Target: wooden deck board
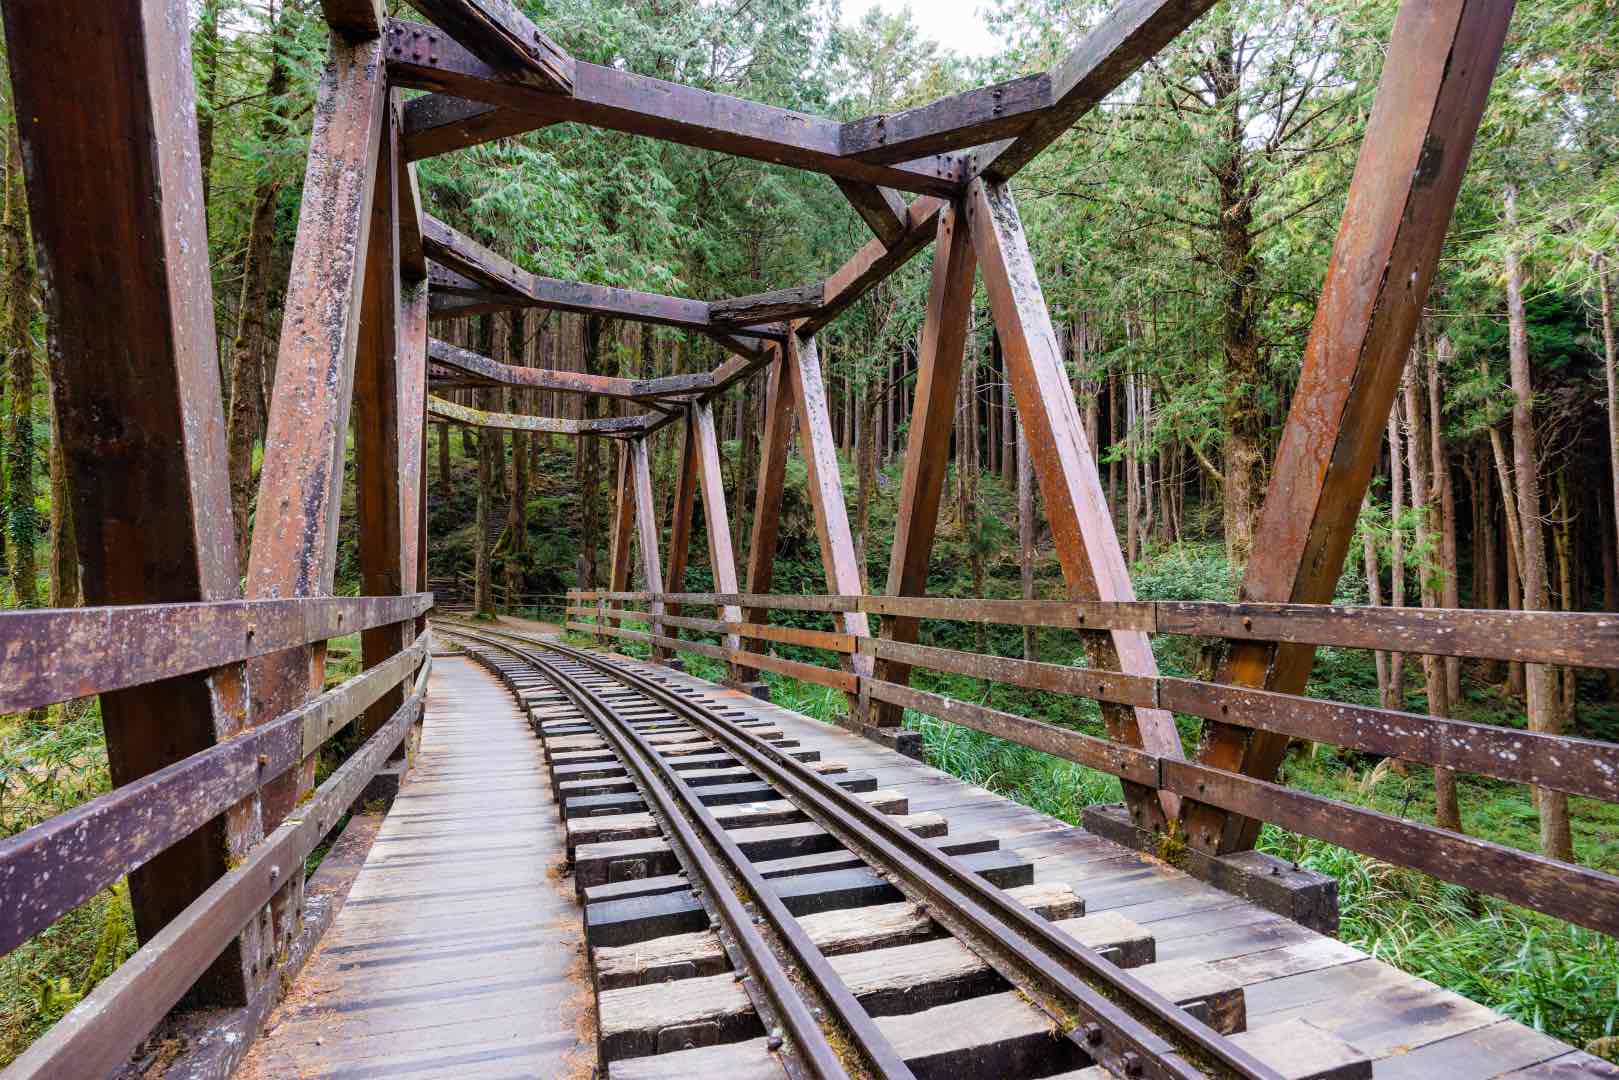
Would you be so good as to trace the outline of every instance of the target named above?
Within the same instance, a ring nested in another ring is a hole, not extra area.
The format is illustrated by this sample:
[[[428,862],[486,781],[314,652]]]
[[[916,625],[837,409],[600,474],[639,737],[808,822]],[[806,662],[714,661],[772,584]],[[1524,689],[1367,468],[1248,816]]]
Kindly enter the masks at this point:
[[[571,890],[555,873],[564,845],[540,749],[513,699],[492,676],[465,659],[439,659],[431,679],[420,757],[322,947],[272,1018],[238,1074],[255,1080],[286,1077],[588,1077],[595,1054],[588,1017],[589,993],[580,957],[580,918]]]

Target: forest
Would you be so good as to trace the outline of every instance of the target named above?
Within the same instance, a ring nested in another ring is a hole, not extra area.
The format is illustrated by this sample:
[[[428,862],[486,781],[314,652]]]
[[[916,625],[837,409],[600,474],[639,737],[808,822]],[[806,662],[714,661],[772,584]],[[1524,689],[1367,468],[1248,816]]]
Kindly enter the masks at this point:
[[[1233,600],[1245,565],[1397,8],[1395,0],[1226,0],[1018,176],[1016,192],[1139,597]],[[1608,0],[1522,0],[1502,62],[1337,598],[1348,604],[1574,611],[1619,611],[1619,14]],[[423,201],[430,212],[533,273],[683,296],[740,296],[818,280],[870,235],[827,177],[566,123],[418,162]],[[848,120],[1051,66],[1108,8],[1088,0],[985,0],[979,15],[997,48],[969,59],[932,39],[926,7],[846,15],[833,0],[520,0],[519,5],[576,58]],[[237,536],[245,552],[326,27],[315,0],[191,0],[193,60]],[[1341,878],[1345,940],[1559,1037],[1619,1062],[1619,946],[1615,940],[1268,827],[1265,847]],[[615,456],[605,442],[434,425],[428,438],[429,587],[475,607],[555,618],[565,589],[605,587]],[[51,350],[29,230],[21,151],[8,98],[0,261],[0,448],[6,608],[65,607],[81,603],[69,485],[53,434]],[[928,589],[939,596],[1060,597],[1064,592],[987,303],[980,288],[967,347],[948,496]],[[884,591],[931,258],[926,252],[839,317],[818,339],[866,591]],[[1286,764],[1293,785],[1619,873],[1619,811],[1594,801],[1306,744]],[[1540,731],[1619,740],[1619,673],[1322,649],[1311,693]],[[726,358],[713,340],[681,331],[540,310],[434,322],[433,335],[508,363],[636,378],[710,370]],[[11,1059],[134,948],[126,897],[114,888],[0,962],[0,1063]],[[0,836],[8,836],[108,788],[106,750],[93,700],[0,718]],[[1116,781],[1013,745],[914,716],[934,763],[1072,821],[1091,802],[1118,801]],[[762,372],[716,403],[735,546],[748,539],[766,394]],[[800,461],[791,462],[775,591],[825,589]],[[1068,663],[1082,655],[1072,636],[929,627],[935,641]],[[597,400],[536,391],[445,391],[476,408],[579,418],[597,415]],[[1100,730],[1095,705],[995,689],[996,706]],[[653,436],[654,491],[667,529],[682,444],[677,426]],[[1210,675],[1217,646],[1161,642],[1165,672]],[[823,717],[845,707],[840,696],[772,677],[776,698]],[[360,592],[350,477],[337,576],[339,592]],[[687,587],[708,588],[700,524]],[[982,700],[981,685],[939,677],[931,688]]]

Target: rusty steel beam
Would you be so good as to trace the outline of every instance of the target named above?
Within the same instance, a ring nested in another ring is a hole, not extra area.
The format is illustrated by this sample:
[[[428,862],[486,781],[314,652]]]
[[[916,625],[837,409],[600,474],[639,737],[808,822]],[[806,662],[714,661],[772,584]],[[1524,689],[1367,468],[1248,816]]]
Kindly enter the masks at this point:
[[[828,594],[836,595],[856,594],[862,591],[863,579],[850,528],[825,387],[815,338],[801,339],[795,333],[788,338],[785,362],[798,416],[801,453],[806,465],[808,490],[814,511]],[[866,614],[853,607],[839,614],[844,633],[860,638],[870,635]],[[870,658],[859,656],[839,659],[858,675],[871,675]]]
[[[697,434],[691,413],[688,407],[682,431],[682,447],[676,474],[676,489],[670,522],[670,535],[665,574],[665,587],[670,592],[684,591],[685,576],[689,558],[691,533],[696,507],[698,460]],[[682,609],[679,603],[668,603],[665,608],[666,615],[678,618]]]
[[[973,172],[993,182],[1011,178],[1082,117],[1215,4],[1215,0],[1123,0],[1050,72],[1052,101],[1049,106],[1035,112],[1029,125],[1017,136],[981,148],[973,154]]]
[[[366,249],[354,386],[354,447],[361,589],[368,595],[396,595],[405,591],[404,461],[420,452],[406,443],[401,341],[400,223],[402,206],[396,116],[391,101],[375,172],[369,239]],[[361,637],[362,665],[370,669],[401,651],[412,637],[403,621],[366,630]],[[360,717],[359,733],[367,738],[385,724],[404,700],[404,687],[394,686],[385,691]]]
[[[654,423],[665,419],[661,413],[579,420],[490,412],[429,396],[427,400],[427,414],[438,419],[467,426],[490,429],[572,435],[630,436],[647,432]]]
[[[247,577],[247,594],[254,599],[325,595],[333,588],[346,441],[360,319],[360,307],[380,144],[387,126],[388,95],[380,39],[352,45],[333,34],[319,86],[271,402]],[[250,663],[253,721],[262,723],[302,703],[324,678],[324,647],[291,649]],[[266,827],[277,826],[314,782],[312,757],[302,766],[265,786],[263,799]],[[276,945],[283,948],[295,932],[302,903],[303,875],[299,866],[274,904]]]
[[[84,0],[50,4],[5,0],[3,15],[33,237],[43,280],[50,347],[59,376],[53,394],[56,425],[72,490],[85,602],[92,605],[237,600],[240,587],[226,466],[227,460],[186,8],[181,0],[113,4]],[[111,782],[127,784],[239,733],[247,718],[241,665],[228,664],[102,695]],[[247,800],[198,829],[129,877],[137,936],[145,943],[201,895],[261,836],[257,801]],[[226,948],[192,992],[198,1003],[241,1005],[250,997],[271,954],[255,922]]]
[[[567,94],[573,90],[575,60],[539,29],[508,0],[413,0],[413,5],[475,56],[508,75],[514,82],[546,92]],[[428,49],[442,44],[430,30],[414,39]]]
[[[445,268],[514,298],[513,306],[525,305],[710,332],[727,330],[710,319],[710,305],[704,301],[544,277],[527,272],[436,218],[424,217],[424,243],[431,259]],[[781,324],[750,327],[741,338],[779,338],[786,330]],[[453,279],[441,278],[442,287],[454,292],[470,291]]]
[[[1324,603],[1332,598],[1379,451],[1380,439],[1435,271],[1511,18],[1512,4],[1491,0],[1407,0],[1401,6],[1325,281],[1241,590],[1241,600]],[[1313,646],[1237,643],[1220,670],[1221,682],[1301,694],[1313,665]],[[1199,762],[1269,781],[1278,770],[1289,739],[1234,724],[1214,723],[1206,733]],[[1194,802],[1184,816],[1188,841],[1204,851],[1225,852],[1250,848],[1258,835],[1258,819]]]
[[[975,283],[976,265],[970,233],[960,207],[946,206],[937,225],[938,240],[920,338],[917,380],[898,502],[886,593],[892,596],[920,596],[925,594],[946,474]],[[880,623],[884,639],[915,642],[920,620],[889,616]],[[909,666],[885,658],[876,664],[876,679],[903,684],[909,680]],[[879,726],[898,726],[903,709],[891,703],[879,703],[874,707],[873,722]]]
[[[891,188],[834,178],[834,182],[856,212],[885,247],[893,247],[905,233],[907,207],[902,195]]]
[[[973,241],[993,314],[1068,591],[1074,599],[1126,602],[1136,598],[1092,451],[1084,429],[1017,209],[1007,186],[977,180],[969,187],[967,206]],[[1170,712],[1149,706],[1112,704],[1101,710],[1112,739],[1170,759],[1183,757],[1179,734]],[[1147,635],[1134,629],[1081,634],[1090,667],[1156,677],[1157,667]],[[1127,783],[1124,791],[1131,814],[1144,829],[1178,817],[1180,805],[1177,795]]]
[[[391,19],[386,33],[390,76],[398,85],[444,93],[533,115],[537,124],[575,122],[909,191],[949,195],[966,179],[964,157],[953,154],[932,154],[894,164],[865,162],[843,155],[840,139],[842,126],[838,121],[716,93],[607,66],[576,62],[572,94],[554,94],[516,82],[464,47],[421,25]],[[435,96],[418,99],[407,110],[407,133],[415,133],[442,109]]]
[[[779,539],[780,520],[784,494],[786,463],[793,431],[795,395],[784,358],[771,366],[764,412],[764,426],[760,440],[760,458],[748,555],[747,591],[752,594],[770,593]],[[768,623],[768,610],[749,609],[743,612],[743,622]],[[743,649],[749,652],[764,651],[758,642],[744,640]],[[755,677],[755,669],[745,668],[743,678]]]
[[[720,591],[737,591],[738,577],[727,501],[725,495],[718,438],[712,404],[704,401],[693,404],[688,428],[695,437],[695,456],[700,482],[706,534],[713,582]],[[722,606],[722,618],[740,622],[740,607]],[[740,639],[734,634],[727,634],[725,642],[728,653],[741,649]],[[730,662],[727,673],[733,682],[744,679],[743,669]]]
[[[407,125],[403,148],[405,160],[412,162],[501,139],[513,137],[550,126],[552,121],[521,110],[465,99],[449,94],[431,94],[415,99],[406,109]]]
[[[379,37],[387,17],[381,0],[321,0],[322,14],[330,27],[352,41],[357,41]]]

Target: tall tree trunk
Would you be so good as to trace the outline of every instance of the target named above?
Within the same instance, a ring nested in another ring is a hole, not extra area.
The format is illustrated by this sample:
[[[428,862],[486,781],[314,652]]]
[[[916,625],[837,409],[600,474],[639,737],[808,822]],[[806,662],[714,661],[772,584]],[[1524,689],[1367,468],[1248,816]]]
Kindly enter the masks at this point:
[[[1370,516],[1368,512],[1371,502],[1371,495],[1369,489],[1363,500],[1362,519],[1368,527],[1362,527],[1363,553],[1363,564],[1369,607],[1381,607],[1380,570],[1374,534],[1370,526]],[[1383,650],[1375,650],[1374,658],[1380,701],[1387,700],[1389,676],[1389,654]]]
[[[511,436],[512,446],[512,481],[507,515],[508,555],[505,567],[509,606],[517,606],[516,599],[524,587],[528,556],[528,544],[526,507],[529,490],[529,473],[528,434],[514,431]],[[526,343],[529,315],[526,311],[512,315],[511,328],[512,346],[508,351],[511,358],[518,366],[528,366]],[[519,389],[508,392],[507,397],[512,412],[528,413],[527,391]]]
[[[1517,207],[1515,186],[1507,185],[1504,196],[1508,240],[1505,258],[1508,310],[1510,373],[1514,401],[1512,411],[1513,457],[1522,544],[1523,603],[1525,610],[1546,610],[1549,606],[1546,553],[1540,518],[1541,506],[1525,307],[1522,295],[1523,278],[1516,245]],[[1556,703],[1551,669],[1547,665],[1529,664],[1525,671],[1529,730],[1552,734],[1560,734],[1562,725]],[[1551,788],[1541,788],[1538,796],[1542,853],[1565,861],[1572,857],[1566,795]]]
[[[1016,422],[1017,492],[1021,597],[1026,600],[1033,600],[1035,592],[1034,572],[1036,535],[1033,470],[1026,434],[1019,415]],[[1037,630],[1031,625],[1023,628],[1023,655],[1025,660],[1036,660],[1038,651]]]
[[[1239,53],[1231,26],[1222,27],[1207,68],[1221,129],[1221,157],[1215,167],[1220,275],[1223,290],[1221,328],[1226,394],[1222,412],[1224,444],[1224,530],[1228,561],[1238,577],[1251,551],[1260,505],[1264,496],[1269,421],[1265,413],[1263,350],[1259,327],[1258,258],[1254,250],[1253,216],[1254,198],[1246,168],[1245,149],[1248,136],[1241,112]]]
[[[1138,402],[1135,385],[1136,377],[1135,372],[1126,372],[1122,380],[1126,402],[1125,422],[1126,426],[1125,438],[1126,540],[1125,548],[1128,562],[1133,566],[1140,558],[1140,540],[1139,533],[1141,493],[1139,484],[1140,474],[1136,458],[1140,420],[1137,412]]]
[[[205,218],[210,203],[213,172],[215,116],[219,78],[219,62],[220,40],[219,19],[222,0],[203,0],[193,37],[193,56],[198,84],[196,115],[199,144],[199,155]]]
[[[1404,479],[1406,474],[1405,459],[1399,414],[1401,403],[1397,400],[1391,408],[1388,427],[1390,474],[1390,548],[1391,556],[1390,607],[1403,607],[1405,600],[1404,536],[1399,522],[1405,506]],[[1404,654],[1396,651],[1389,656],[1389,679],[1382,707],[1399,709],[1404,707]],[[1408,364],[1402,384],[1410,375]]]
[[[869,566],[871,509],[875,497],[879,409],[874,406],[864,388],[859,387],[855,394],[857,468],[856,545],[863,587],[867,592],[871,592]]]
[[[450,428],[448,424],[441,423],[433,425],[437,438],[438,479],[441,497],[448,500],[452,492],[451,477],[451,461]]]
[[[1459,570],[1454,481],[1444,431],[1442,382],[1443,370],[1449,363],[1454,349],[1448,336],[1440,335],[1427,365],[1427,384],[1433,481],[1432,486],[1436,515],[1434,524],[1438,532],[1438,550],[1440,573],[1438,592],[1441,606],[1451,609],[1459,608]],[[1460,682],[1461,661],[1459,657],[1445,657],[1442,662],[1445,671],[1447,698],[1453,708],[1461,697]]]
[[[1614,287],[1611,264],[1607,256],[1599,256],[1597,260],[1600,292],[1600,307],[1603,332],[1609,439],[1610,478],[1613,513],[1610,518],[1610,529],[1619,531],[1619,333],[1616,329],[1614,307]],[[1619,532],[1615,533],[1616,550],[1619,550]]]
[[[231,349],[230,390],[227,420],[227,466],[231,491],[231,504],[240,565],[246,567],[250,540],[248,513],[254,493],[252,463],[255,444],[262,435],[267,418],[266,387],[273,385],[269,344],[268,314],[276,206],[282,182],[262,165],[251,203],[252,209],[239,298],[237,332]],[[270,44],[271,54],[264,90],[268,105],[257,135],[265,144],[283,138],[282,115],[290,83],[290,72],[286,55],[292,33],[290,4],[276,20]],[[203,144],[206,154],[212,137]]]
[[[1431,609],[1441,606],[1441,554],[1433,540],[1438,493],[1431,482],[1435,464],[1432,458],[1434,446],[1428,431],[1425,385],[1421,373],[1424,336],[1419,333],[1404,383],[1404,397],[1409,426],[1409,452],[1413,507],[1416,511],[1416,540],[1421,556],[1418,569],[1422,605]],[[1422,657],[1429,714],[1438,717],[1450,717],[1451,709],[1443,657],[1425,653]],[[1454,771],[1435,765],[1434,772],[1436,801],[1435,820],[1440,827],[1460,831],[1461,827]]]
[[[0,348],[4,349],[10,399],[6,427],[7,470],[9,475],[4,522],[10,557],[10,581],[17,608],[39,607],[36,546],[38,530],[34,476],[37,447],[33,414],[35,370],[34,344],[30,326],[34,303],[34,277],[29,251],[26,193],[18,135],[12,126],[7,141],[4,212],[0,220],[0,257],[3,261],[4,295],[0,300]]]
[[[1567,482],[1567,467],[1557,470],[1557,509],[1554,521],[1553,547],[1557,557],[1560,607],[1565,612],[1575,611],[1576,592],[1573,568],[1574,527]],[[1560,705],[1563,730],[1575,730],[1577,717],[1577,684],[1576,669],[1570,665],[1564,665],[1556,670],[1561,682]]]
[[[1512,610],[1522,610],[1522,551],[1521,520],[1518,513],[1514,482],[1500,429],[1492,426],[1489,431],[1489,440],[1502,498],[1506,577],[1507,607]],[[1523,664],[1513,661],[1509,666],[1508,680],[1509,692],[1519,696],[1525,694],[1525,678]]]

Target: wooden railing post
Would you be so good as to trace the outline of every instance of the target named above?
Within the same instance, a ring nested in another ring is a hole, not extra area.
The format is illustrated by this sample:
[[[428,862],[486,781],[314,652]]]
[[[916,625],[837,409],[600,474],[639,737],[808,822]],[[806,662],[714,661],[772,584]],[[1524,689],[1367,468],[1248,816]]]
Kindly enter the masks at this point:
[[[1305,353],[1302,372],[1279,448],[1241,592],[1244,601],[1328,602],[1338,581],[1362,500],[1378,456],[1380,439],[1437,264],[1514,7],[1498,0],[1409,0],[1402,4]],[[1240,643],[1233,646],[1220,673],[1221,681],[1294,693],[1303,692],[1313,665],[1314,647]],[[1235,724],[1213,723],[1198,756],[1204,764],[1268,780],[1276,775],[1289,740]],[[1227,852],[1251,848],[1260,828],[1258,820],[1194,803],[1185,816],[1189,843],[1209,852]]]
[[[1088,600],[1133,601],[1132,583],[1068,378],[1022,225],[1008,186],[976,180],[969,187],[967,209],[972,236],[1064,576],[1071,598]],[[1106,703],[1101,713],[1113,739],[1167,758],[1183,757],[1178,730],[1167,710]],[[1158,673],[1147,634],[1132,630],[1080,632],[1091,667],[1153,677]],[[1156,829],[1179,814],[1179,797],[1136,783],[1125,783],[1126,802],[1137,826]]]
[[[948,205],[940,211],[930,289],[921,333],[914,407],[912,411],[886,593],[893,596],[924,596],[949,456],[955,405],[960,382],[975,278],[975,264],[971,238],[958,205]],[[885,617],[881,621],[882,638],[915,643],[918,632],[917,619]],[[890,682],[908,683],[909,667],[886,659],[875,664],[875,677]],[[898,726],[904,711],[891,703],[877,702],[870,721],[878,726]]]
[[[350,43],[334,32],[317,94],[303,197],[284,312],[247,575],[247,594],[253,598],[305,597],[331,593],[334,576],[346,439],[353,384],[363,282],[380,145],[386,125],[388,95],[380,39]],[[250,664],[253,720],[259,724],[303,702],[324,680],[324,646],[293,648]],[[283,820],[313,783],[314,759],[265,786],[264,807],[267,828]],[[304,877],[299,866],[274,904],[277,943],[284,946],[297,926]]]
[[[50,349],[59,360],[54,395],[57,430],[71,482],[86,604],[109,604],[226,600],[241,596],[226,468],[227,457],[186,12],[179,0],[110,4],[89,0],[48,4],[9,0],[2,5],[33,232],[45,289]],[[101,695],[112,784],[126,784],[238,733],[247,719],[241,666],[233,665]],[[131,873],[130,883],[137,935],[147,941],[222,875],[262,835],[258,802],[250,797]],[[227,948],[192,991],[197,1004],[242,1004],[254,990],[273,952],[256,920]]]

